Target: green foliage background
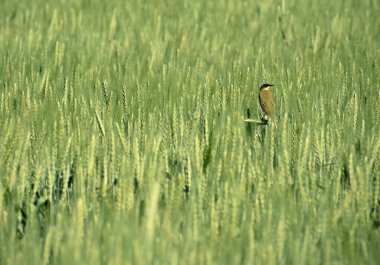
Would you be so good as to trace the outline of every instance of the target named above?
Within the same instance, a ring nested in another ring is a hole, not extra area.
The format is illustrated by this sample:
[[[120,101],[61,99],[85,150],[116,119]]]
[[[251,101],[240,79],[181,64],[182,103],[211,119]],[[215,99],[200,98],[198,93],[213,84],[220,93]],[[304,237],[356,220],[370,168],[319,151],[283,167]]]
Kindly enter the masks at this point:
[[[378,0],[348,1],[226,1],[146,1],[92,1],[80,0],[42,1],[18,1],[2,0],[0,13],[0,264],[372,264],[378,264],[380,244],[380,117],[379,66],[380,44],[380,4]],[[265,82],[275,84],[276,115],[267,127],[243,123],[248,106],[256,120],[261,116],[257,100],[258,87]]]

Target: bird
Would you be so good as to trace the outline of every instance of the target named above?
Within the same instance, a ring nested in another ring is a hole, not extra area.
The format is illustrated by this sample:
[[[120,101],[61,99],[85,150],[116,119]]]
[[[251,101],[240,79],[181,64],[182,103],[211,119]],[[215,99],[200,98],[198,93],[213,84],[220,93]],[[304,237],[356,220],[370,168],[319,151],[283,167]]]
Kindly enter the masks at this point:
[[[275,105],[274,101],[270,87],[275,86],[270,84],[264,83],[264,84],[260,86],[259,95],[259,102],[262,110],[262,114],[261,121],[265,124],[267,124],[269,120],[269,116],[270,116],[274,113]]]

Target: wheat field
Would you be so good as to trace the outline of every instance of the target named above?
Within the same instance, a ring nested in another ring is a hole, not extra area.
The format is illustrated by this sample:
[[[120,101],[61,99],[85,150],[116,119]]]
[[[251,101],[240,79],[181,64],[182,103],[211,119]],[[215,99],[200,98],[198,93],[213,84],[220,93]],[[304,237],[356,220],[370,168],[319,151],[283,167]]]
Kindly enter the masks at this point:
[[[20,1],[2,0],[0,12],[0,264],[39,264],[43,265],[74,264],[319,264],[379,264],[380,256],[380,60],[380,3],[376,0],[351,1],[271,0],[248,1],[162,0],[102,1],[98,0]],[[262,83],[272,83],[277,112],[267,126],[244,122],[246,109],[250,109],[253,119],[259,119],[258,89]]]

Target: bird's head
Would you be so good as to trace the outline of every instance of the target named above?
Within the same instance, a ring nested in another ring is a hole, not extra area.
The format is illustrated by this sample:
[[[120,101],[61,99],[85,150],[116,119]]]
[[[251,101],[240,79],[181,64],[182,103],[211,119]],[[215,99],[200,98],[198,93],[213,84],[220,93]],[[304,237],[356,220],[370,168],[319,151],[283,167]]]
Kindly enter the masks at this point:
[[[261,84],[260,91],[265,90],[269,90],[270,87],[275,86],[270,84],[264,83],[262,86]]]

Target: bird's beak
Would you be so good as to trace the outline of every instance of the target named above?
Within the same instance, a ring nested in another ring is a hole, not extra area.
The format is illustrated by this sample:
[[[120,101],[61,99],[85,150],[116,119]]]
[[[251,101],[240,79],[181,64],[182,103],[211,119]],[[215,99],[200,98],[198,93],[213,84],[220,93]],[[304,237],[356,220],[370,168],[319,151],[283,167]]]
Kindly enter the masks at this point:
[[[269,86],[273,87],[274,85],[269,84]]]

